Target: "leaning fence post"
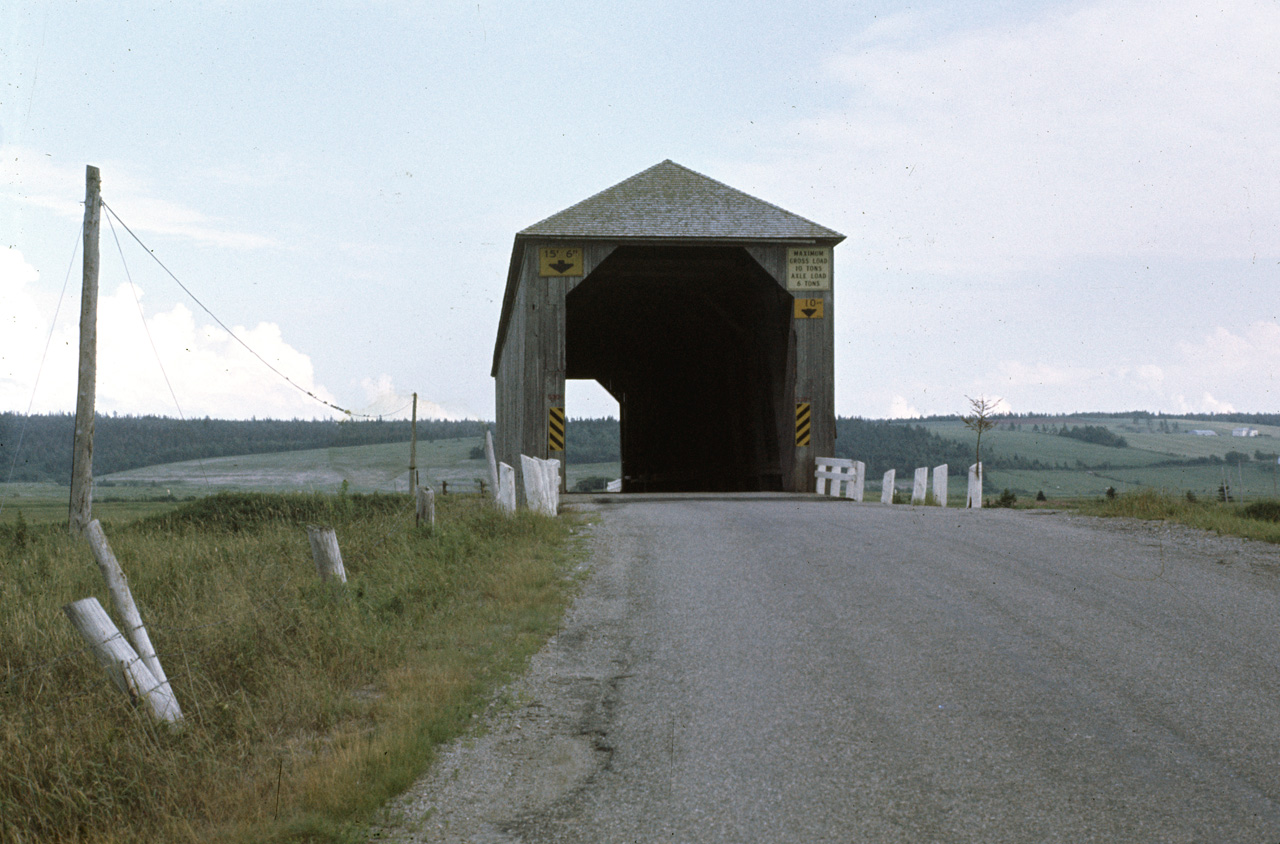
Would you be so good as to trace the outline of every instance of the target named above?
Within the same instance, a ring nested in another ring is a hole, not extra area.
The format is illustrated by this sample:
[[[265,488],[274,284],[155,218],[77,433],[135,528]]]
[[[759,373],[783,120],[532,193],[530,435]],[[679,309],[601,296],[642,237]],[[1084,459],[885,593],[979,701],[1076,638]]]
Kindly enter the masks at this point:
[[[126,635],[150,672],[159,684],[167,687],[169,682],[156,653],[132,596],[126,577],[106,538],[99,521],[94,518],[86,529],[86,535],[112,598],[113,604],[126,626]],[[173,705],[176,709],[178,705],[175,698]],[[177,717],[182,718],[179,710]]]
[[[171,723],[182,721],[181,712],[169,684],[159,682],[116,627],[97,598],[87,598],[65,605],[63,609],[70,622],[88,643],[97,660],[120,690],[131,697],[145,702],[154,718]]]
[[[433,529],[436,523],[435,514],[435,494],[432,488],[424,486],[419,486],[416,491],[415,510],[415,524],[420,525],[425,523]]]
[[[318,575],[323,580],[334,578],[340,583],[346,583],[347,579],[340,552],[335,529],[317,526],[307,526],[308,535]]]
[[[982,508],[982,464],[979,462],[969,466],[968,488],[966,508]]]
[[[943,464],[933,468],[932,479],[935,498],[939,507],[947,507],[948,492],[948,464]]]
[[[882,483],[881,504],[892,504],[896,477],[896,469],[890,469],[884,473]]]
[[[500,510],[510,515],[515,513],[517,509],[515,471],[513,467],[504,462],[499,464],[499,483],[497,490],[496,502]]]
[[[486,427],[485,436],[485,453],[488,466],[490,483],[495,502],[499,499],[499,476],[498,465],[496,461],[492,435],[490,431]]]

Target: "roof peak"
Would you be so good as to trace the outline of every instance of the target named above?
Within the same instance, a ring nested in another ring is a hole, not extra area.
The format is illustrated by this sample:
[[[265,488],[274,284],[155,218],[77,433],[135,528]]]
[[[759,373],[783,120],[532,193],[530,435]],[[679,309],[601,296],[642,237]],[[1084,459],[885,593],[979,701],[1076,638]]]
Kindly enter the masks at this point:
[[[616,239],[643,238],[843,240],[843,235],[668,159],[664,160],[519,232],[523,236],[584,237]]]

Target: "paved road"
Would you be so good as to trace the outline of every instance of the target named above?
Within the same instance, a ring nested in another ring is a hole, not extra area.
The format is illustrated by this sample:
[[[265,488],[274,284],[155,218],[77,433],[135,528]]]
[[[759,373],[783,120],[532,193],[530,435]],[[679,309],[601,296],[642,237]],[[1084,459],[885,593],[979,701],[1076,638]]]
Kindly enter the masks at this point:
[[[539,658],[486,737],[456,747],[401,805],[400,840],[571,842],[641,841],[776,842],[1280,842],[1280,553],[1276,548],[1167,526],[1015,512],[857,505],[799,497],[716,498],[624,497],[602,506],[592,537],[596,570],[563,632]]]

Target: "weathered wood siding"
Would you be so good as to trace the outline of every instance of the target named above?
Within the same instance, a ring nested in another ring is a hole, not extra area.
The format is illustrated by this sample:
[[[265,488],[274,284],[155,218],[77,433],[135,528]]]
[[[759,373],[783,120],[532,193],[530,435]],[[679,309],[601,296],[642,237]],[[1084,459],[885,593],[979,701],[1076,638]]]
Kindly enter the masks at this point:
[[[566,295],[612,251],[616,244],[569,241],[538,240],[521,242],[518,282],[498,366],[496,381],[496,422],[498,430],[495,443],[498,459],[515,467],[520,466],[520,456],[563,459],[563,453],[549,450],[549,411],[552,406],[565,407],[565,379]],[[584,275],[575,277],[540,277],[539,272],[539,249],[551,246],[577,246],[583,249]]]
[[[797,403],[806,402],[811,404],[811,433],[809,446],[795,446],[792,438],[793,463],[791,467],[792,489],[796,491],[815,491],[815,457],[834,455],[835,438],[834,371],[834,298],[835,278],[832,270],[831,289],[824,291],[804,291],[803,298],[823,299],[824,315],[819,319],[793,319],[793,365],[789,360],[789,369],[793,378],[790,396],[778,410],[780,431],[794,430],[794,408]],[[777,245],[753,245],[746,247],[748,252],[785,290],[787,279],[787,244]]]

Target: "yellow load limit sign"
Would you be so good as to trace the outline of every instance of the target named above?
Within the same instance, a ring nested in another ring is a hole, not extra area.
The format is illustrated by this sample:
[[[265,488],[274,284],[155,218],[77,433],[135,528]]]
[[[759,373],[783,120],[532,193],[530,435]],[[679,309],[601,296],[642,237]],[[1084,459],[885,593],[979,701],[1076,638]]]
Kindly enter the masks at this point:
[[[539,277],[579,277],[583,275],[583,260],[582,249],[578,247],[544,247],[539,250]]]
[[[824,301],[821,299],[810,298],[808,299],[796,299],[794,303],[794,317],[797,319],[820,319],[824,317]]]

